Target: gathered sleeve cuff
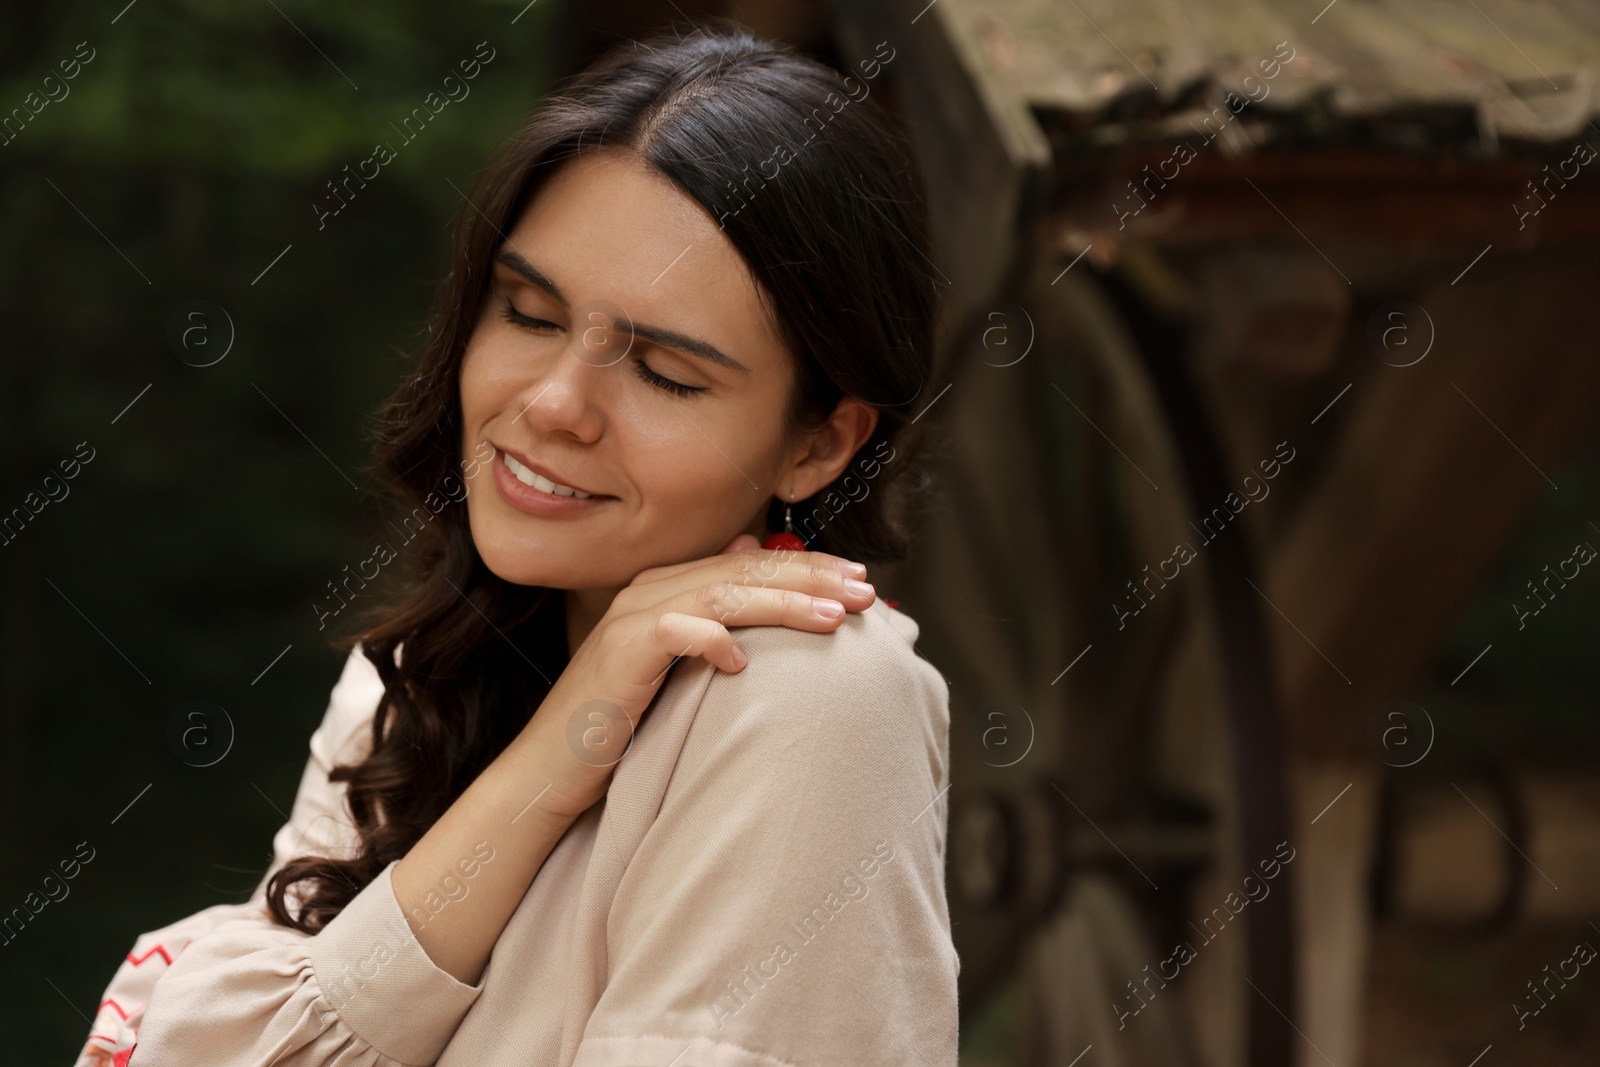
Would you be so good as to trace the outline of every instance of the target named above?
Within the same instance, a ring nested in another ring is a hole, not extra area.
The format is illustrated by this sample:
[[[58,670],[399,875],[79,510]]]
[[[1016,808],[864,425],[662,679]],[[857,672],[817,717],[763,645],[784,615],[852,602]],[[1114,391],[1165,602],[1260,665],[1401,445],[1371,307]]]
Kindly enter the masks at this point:
[[[318,934],[309,936],[287,928],[244,919],[226,921],[185,950],[161,979],[159,990],[146,1013],[130,1067],[144,1063],[222,1067],[275,1064],[332,1065],[343,1067],[407,1067],[434,1063],[483,989],[463,984],[433,963],[412,933],[392,891],[392,862]]]

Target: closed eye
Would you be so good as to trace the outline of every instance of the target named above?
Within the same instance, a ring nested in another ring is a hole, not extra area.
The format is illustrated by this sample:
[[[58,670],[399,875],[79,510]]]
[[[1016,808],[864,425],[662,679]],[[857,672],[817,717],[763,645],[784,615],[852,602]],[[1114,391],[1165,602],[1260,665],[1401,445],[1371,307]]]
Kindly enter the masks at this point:
[[[636,372],[640,378],[653,386],[682,397],[686,397],[706,391],[706,387],[693,387],[661,375],[648,366],[642,359],[635,357],[634,362]],[[562,329],[559,325],[548,320],[526,315],[517,310],[511,300],[507,298],[501,315],[504,319],[520,327],[540,333],[545,333]]]
[[[705,391],[705,387],[692,387],[665,377],[655,372],[641,359],[635,358],[635,365],[638,375],[644,380],[657,387],[680,396],[688,396]]]
[[[525,315],[517,310],[511,300],[507,297],[502,314],[503,318],[514,324],[541,332],[560,329],[558,324],[542,319]]]

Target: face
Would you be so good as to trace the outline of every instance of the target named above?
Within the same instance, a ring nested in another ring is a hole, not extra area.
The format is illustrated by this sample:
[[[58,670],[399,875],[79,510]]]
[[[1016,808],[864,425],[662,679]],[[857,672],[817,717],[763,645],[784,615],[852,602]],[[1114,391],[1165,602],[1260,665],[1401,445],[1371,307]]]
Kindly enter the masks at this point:
[[[794,381],[793,361],[773,329],[756,284],[737,252],[704,208],[629,153],[604,150],[575,156],[552,175],[498,247],[484,304],[465,352],[460,379],[463,457],[488,458],[467,481],[471,535],[488,568],[507,582],[567,589],[620,589],[644,568],[712,556],[740,532],[756,532],[771,496],[804,498],[832,481],[870,432],[875,412],[847,402],[825,430],[796,445],[782,438],[783,413]]]

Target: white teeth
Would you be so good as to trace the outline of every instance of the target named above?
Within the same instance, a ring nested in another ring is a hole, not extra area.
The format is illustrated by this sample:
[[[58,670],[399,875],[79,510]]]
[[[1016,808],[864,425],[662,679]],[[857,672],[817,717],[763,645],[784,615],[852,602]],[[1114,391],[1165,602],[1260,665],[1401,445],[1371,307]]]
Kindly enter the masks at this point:
[[[542,491],[562,496],[573,496],[579,499],[589,499],[593,494],[579,491],[567,486],[556,483],[537,474],[509,454],[502,453],[507,467],[519,481]]]

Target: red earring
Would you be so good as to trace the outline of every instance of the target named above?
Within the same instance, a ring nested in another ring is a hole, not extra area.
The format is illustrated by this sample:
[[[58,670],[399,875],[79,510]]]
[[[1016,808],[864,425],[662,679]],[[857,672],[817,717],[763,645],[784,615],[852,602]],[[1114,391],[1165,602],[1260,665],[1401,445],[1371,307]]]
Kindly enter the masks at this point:
[[[785,528],[783,532],[773,534],[766,538],[762,545],[764,549],[775,550],[782,549],[787,550],[806,551],[805,541],[794,532],[791,519],[791,506],[786,502],[785,507]]]
[[[771,535],[761,544],[764,549],[774,550],[781,549],[787,550],[806,551],[806,543],[793,529],[790,504],[785,503],[785,531]],[[898,601],[885,599],[884,603],[891,608],[898,609],[899,605]]]

